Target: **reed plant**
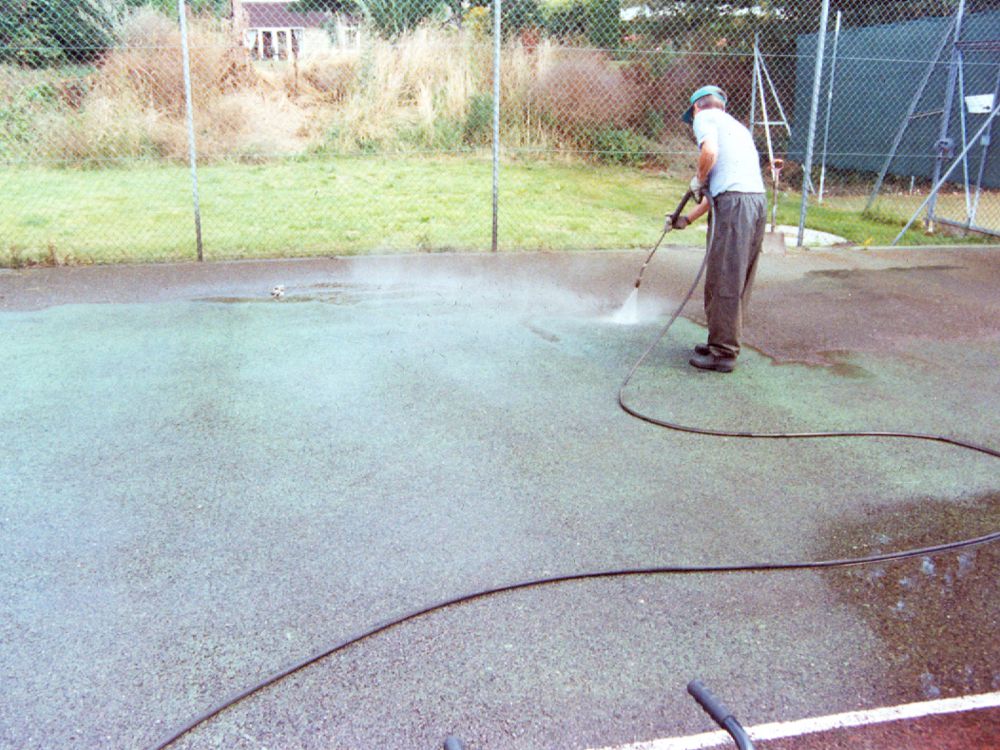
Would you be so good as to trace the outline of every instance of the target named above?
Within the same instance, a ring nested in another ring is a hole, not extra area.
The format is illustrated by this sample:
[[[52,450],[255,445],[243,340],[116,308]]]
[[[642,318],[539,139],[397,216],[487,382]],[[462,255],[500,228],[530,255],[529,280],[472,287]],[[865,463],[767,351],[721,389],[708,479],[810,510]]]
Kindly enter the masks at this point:
[[[338,153],[371,152],[389,153],[403,151],[430,149],[451,151],[461,148],[463,127],[473,99],[488,88],[482,59],[485,51],[472,35],[423,26],[391,40],[372,38],[359,53],[353,64],[357,74],[341,104],[332,112],[327,147]],[[450,138],[441,139],[441,133],[452,133]]]

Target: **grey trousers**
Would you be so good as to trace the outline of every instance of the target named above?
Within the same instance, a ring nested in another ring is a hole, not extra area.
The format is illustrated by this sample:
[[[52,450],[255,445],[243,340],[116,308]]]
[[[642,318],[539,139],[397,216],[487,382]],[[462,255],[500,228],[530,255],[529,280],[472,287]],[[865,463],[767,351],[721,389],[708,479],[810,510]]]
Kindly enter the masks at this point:
[[[710,219],[714,226],[714,239],[707,252],[705,287],[705,308],[708,324],[708,345],[713,354],[722,357],[735,357],[739,354],[744,311],[749,302],[751,289],[762,245],[766,219],[766,200],[763,193],[749,193],[727,192],[715,197],[715,206]]]

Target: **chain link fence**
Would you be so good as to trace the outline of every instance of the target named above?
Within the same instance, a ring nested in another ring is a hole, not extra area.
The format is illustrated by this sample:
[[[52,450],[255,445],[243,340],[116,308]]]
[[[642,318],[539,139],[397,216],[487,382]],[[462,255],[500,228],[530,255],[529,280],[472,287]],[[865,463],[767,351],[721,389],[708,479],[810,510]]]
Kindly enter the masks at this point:
[[[697,152],[688,127],[679,121],[691,91],[710,82],[729,92],[729,112],[753,129],[777,224],[804,225],[862,244],[968,241],[1000,235],[1000,159],[990,141],[1000,76],[1000,0],[832,1],[821,45],[821,0],[682,2],[615,0],[500,0],[500,35],[494,35],[494,7],[461,0],[189,0],[0,0],[0,157],[6,178],[0,210],[0,265],[269,257],[404,251],[647,247],[693,172]],[[494,68],[499,68],[499,101],[494,100]]]

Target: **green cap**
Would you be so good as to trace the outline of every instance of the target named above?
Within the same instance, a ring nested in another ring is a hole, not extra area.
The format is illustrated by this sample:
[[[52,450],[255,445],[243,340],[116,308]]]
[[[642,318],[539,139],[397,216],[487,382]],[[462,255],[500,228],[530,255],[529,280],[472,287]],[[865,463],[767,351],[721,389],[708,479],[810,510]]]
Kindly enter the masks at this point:
[[[727,96],[718,86],[708,85],[700,88],[693,93],[689,100],[690,107],[684,113],[681,118],[686,124],[692,124],[694,115],[693,106],[696,101],[706,96],[712,95],[720,99],[725,106],[727,102]]]

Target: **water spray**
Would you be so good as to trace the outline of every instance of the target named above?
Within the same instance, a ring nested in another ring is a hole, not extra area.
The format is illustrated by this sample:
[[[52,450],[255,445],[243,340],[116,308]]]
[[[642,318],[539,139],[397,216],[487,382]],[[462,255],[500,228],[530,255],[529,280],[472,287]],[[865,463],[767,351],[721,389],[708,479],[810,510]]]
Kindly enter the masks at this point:
[[[663,232],[659,239],[650,252],[640,270],[634,285],[635,290],[639,289],[644,271],[661,244],[666,235],[672,230],[688,202],[694,195],[692,191],[688,190],[673,213],[669,214],[666,218]]]
[[[639,272],[632,291],[618,312],[613,315],[611,319],[614,323],[625,324],[633,324],[638,322],[639,317],[638,294],[642,279],[643,273],[668,233],[673,230],[688,201],[694,196],[693,192],[688,190],[673,213],[667,215],[662,234],[648,255]]]

